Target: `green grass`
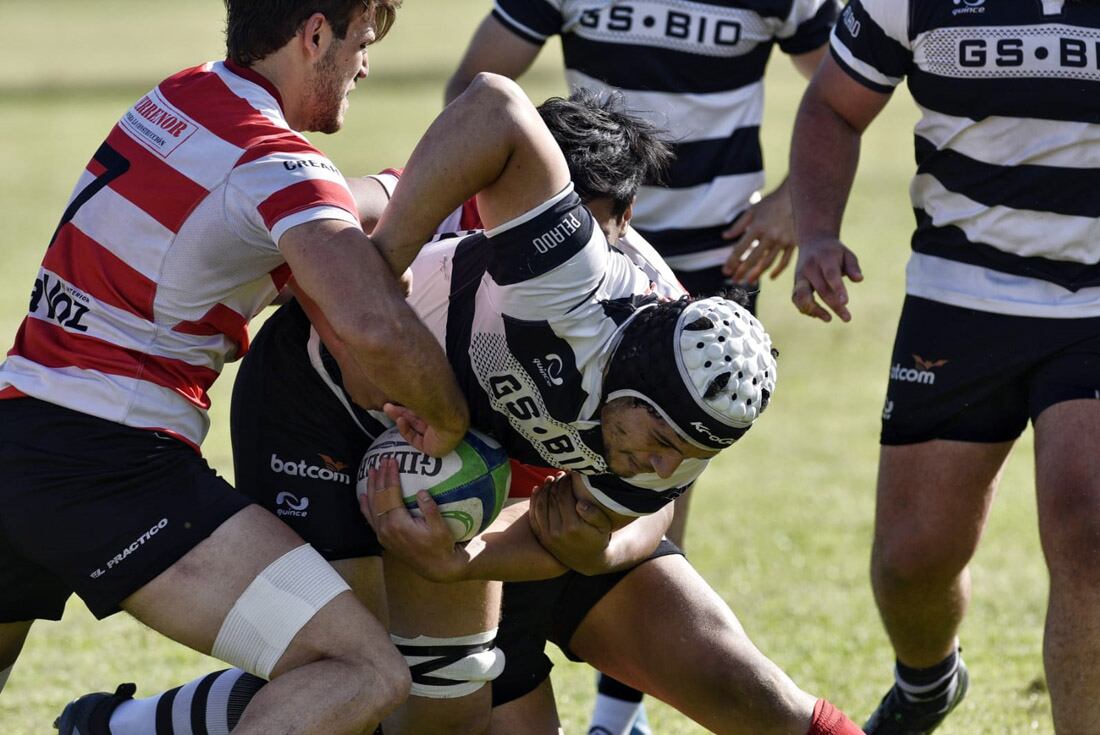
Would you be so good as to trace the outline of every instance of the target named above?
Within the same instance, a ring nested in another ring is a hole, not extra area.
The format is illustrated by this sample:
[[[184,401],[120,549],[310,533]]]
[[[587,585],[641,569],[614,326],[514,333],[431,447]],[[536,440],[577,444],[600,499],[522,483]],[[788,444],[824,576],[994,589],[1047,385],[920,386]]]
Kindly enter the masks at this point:
[[[714,465],[696,489],[688,544],[693,562],[736,611],[753,640],[805,689],[831,699],[859,720],[873,708],[889,680],[892,658],[871,598],[866,571],[870,543],[878,424],[912,221],[906,190],[912,164],[910,128],[917,112],[902,91],[867,136],[861,169],[846,222],[845,237],[861,256],[866,282],[852,289],[853,323],[824,325],[800,317],[789,304],[789,275],[765,287],[760,311],[782,352],[777,397],[762,424]],[[22,317],[37,264],[77,175],[113,121],[134,99],[170,72],[220,55],[222,6],[218,0],[154,3],[131,0],[2,0],[0,24],[7,32],[0,53],[0,246],[5,259],[0,296],[0,337],[10,341]],[[945,735],[1049,733],[1051,728],[1039,653],[1046,586],[1035,526],[1030,434],[1010,461],[983,545],[973,565],[975,598],[962,634],[972,675],[971,695],[941,731]],[[443,84],[489,0],[408,0],[391,37],[371,52],[372,76],[354,97],[347,130],[315,141],[349,174],[366,173],[403,161],[441,103]],[[0,733],[44,734],[63,703],[77,694],[132,680],[146,693],[170,686],[212,669],[217,663],[154,635],[123,615],[97,624],[75,599],[61,624],[38,623],[0,703]],[[765,144],[771,185],[783,175],[790,123],[802,84],[778,54],[770,70]],[[564,663],[555,668],[554,683],[566,732],[583,731],[592,696],[592,674],[582,666]],[[213,430],[204,450],[211,463],[231,476],[226,413],[232,368],[214,390]],[[549,47],[523,83],[535,99],[563,91],[556,47]],[[659,735],[702,732],[678,713],[651,701],[650,719]]]

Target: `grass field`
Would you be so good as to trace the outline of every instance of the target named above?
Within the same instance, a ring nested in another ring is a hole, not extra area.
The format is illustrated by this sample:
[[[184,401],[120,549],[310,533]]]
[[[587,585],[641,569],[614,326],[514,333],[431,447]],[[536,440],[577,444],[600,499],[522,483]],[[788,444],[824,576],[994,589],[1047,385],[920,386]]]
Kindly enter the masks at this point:
[[[892,657],[873,604],[866,572],[870,542],[878,424],[912,218],[905,192],[912,165],[910,129],[917,111],[902,91],[868,135],[844,235],[861,256],[866,282],[852,289],[853,323],[822,325],[799,316],[789,304],[790,274],[764,288],[761,311],[782,353],[775,403],[759,427],[717,461],[695,491],[688,550],[694,563],[737,613],[753,640],[807,690],[828,697],[859,721],[871,711],[891,678]],[[221,56],[222,4],[217,0],[172,3],[123,0],[0,0],[0,26],[7,30],[0,54],[0,245],[5,260],[0,291],[0,340],[9,343],[23,314],[38,261],[78,174],[114,120],[142,93],[174,70]],[[1011,458],[984,542],[973,566],[975,600],[961,634],[972,676],[971,695],[941,731],[945,735],[1051,733],[1040,653],[1046,582],[1035,528],[1030,433]],[[393,34],[371,53],[372,75],[353,98],[348,128],[336,136],[313,138],[349,174],[367,173],[403,161],[441,103],[442,85],[490,0],[406,0]],[[80,693],[136,680],[140,692],[157,691],[212,669],[216,662],[177,646],[121,615],[97,624],[75,598],[61,624],[38,623],[0,701],[0,734],[45,734],[63,703]],[[770,185],[783,176],[790,124],[801,86],[785,59],[775,58],[770,72],[765,140]],[[554,683],[566,732],[583,732],[592,695],[592,673],[582,666],[564,663],[555,669]],[[227,425],[231,368],[214,391],[213,426],[204,451],[214,465],[231,477]],[[523,83],[534,99],[562,91],[558,49],[550,46]],[[702,731],[673,710],[650,701],[650,719],[658,735]]]

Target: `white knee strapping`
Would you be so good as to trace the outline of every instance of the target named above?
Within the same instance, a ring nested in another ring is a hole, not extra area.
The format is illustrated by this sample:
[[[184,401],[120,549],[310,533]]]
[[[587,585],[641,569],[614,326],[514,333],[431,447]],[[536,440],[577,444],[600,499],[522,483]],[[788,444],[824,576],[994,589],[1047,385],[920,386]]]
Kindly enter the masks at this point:
[[[306,544],[288,552],[273,562],[256,577],[236,602],[226,617],[215,641],[211,655],[266,680],[297,633],[320,609],[337,595],[350,588],[339,575],[310,545]]]
[[[446,699],[462,697],[474,692],[500,675],[504,668],[506,658],[502,650],[494,646],[497,629],[489,631],[455,638],[438,638],[426,636],[407,638],[391,635],[391,639],[408,663],[412,677],[411,695],[435,699]]]
[[[13,665],[0,671],[0,692],[2,692],[7,681],[13,669]]]

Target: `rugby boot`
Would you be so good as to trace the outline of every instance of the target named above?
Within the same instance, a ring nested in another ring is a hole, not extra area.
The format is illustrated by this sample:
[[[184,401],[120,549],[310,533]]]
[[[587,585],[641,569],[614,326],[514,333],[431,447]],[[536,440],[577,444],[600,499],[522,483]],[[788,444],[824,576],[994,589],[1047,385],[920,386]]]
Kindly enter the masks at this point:
[[[122,703],[133,698],[137,687],[132,683],[125,683],[118,686],[113,695],[103,692],[87,694],[67,704],[61,714],[54,722],[54,727],[62,735],[110,735],[109,723],[112,713]]]
[[[957,686],[952,698],[945,707],[929,708],[928,704],[908,702],[899,692],[896,685],[889,690],[863,727],[866,735],[926,735],[933,732],[962,700],[965,696],[968,688],[968,672],[964,664],[960,661],[957,676]]]

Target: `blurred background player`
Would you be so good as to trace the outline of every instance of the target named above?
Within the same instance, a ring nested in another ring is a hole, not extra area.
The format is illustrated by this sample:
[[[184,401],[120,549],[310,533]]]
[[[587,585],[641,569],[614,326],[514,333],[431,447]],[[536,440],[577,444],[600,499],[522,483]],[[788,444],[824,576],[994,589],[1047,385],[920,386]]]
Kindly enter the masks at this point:
[[[1100,604],[1100,401],[1100,209],[1095,193],[1100,82],[1094,43],[1100,23],[1100,5],[1059,0],[1006,4],[852,0],[835,29],[831,53],[804,98],[796,125],[791,172],[800,250],[792,300],[809,317],[832,319],[815,295],[845,322],[850,318],[844,278],[863,280],[856,257],[838,238],[842,216],[856,168],[862,134],[904,76],[923,114],[915,129],[917,172],[909,189],[917,221],[883,415],[872,568],[875,599],[896,655],[895,682],[865,727],[871,735],[932,732],[965,695],[969,681],[956,638],[971,595],[968,565],[980,538],[1006,457],[1030,418],[1034,427],[1039,531],[1050,579],[1043,657],[1057,733],[1095,733],[1100,721],[1100,631],[1095,612]]]
[[[754,312],[759,279],[779,257],[771,277],[775,278],[787,265],[795,242],[787,182],[759,199],[765,180],[759,133],[763,120],[763,75],[774,44],[790,56],[797,70],[808,79],[824,55],[829,33],[839,10],[838,0],[786,0],[782,2],[711,2],[686,5],[679,1],[594,3],[581,0],[496,0],[494,10],[482,21],[445,91],[446,102],[455,98],[478,72],[489,71],[515,78],[528,69],[549,37],[560,34],[569,88],[623,93],[627,109],[673,135],[675,159],[663,181],[642,186],[634,210],[633,225],[660,253],[689,293],[698,297],[719,293],[736,283],[745,284]],[[640,709],[641,694],[603,679],[592,725],[618,735]],[[683,546],[689,495],[678,502],[671,539]]]

